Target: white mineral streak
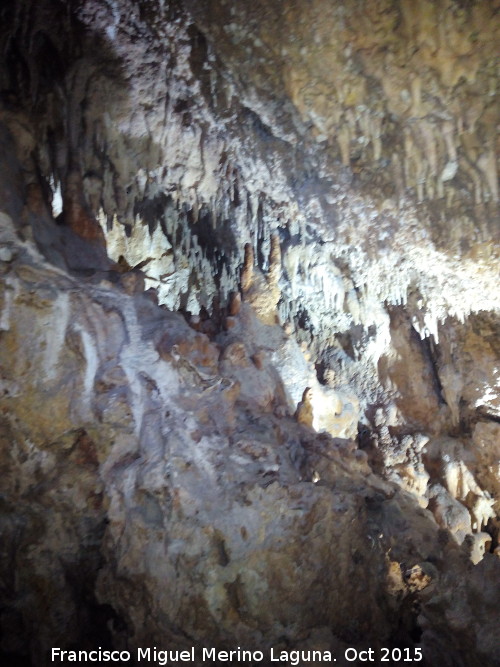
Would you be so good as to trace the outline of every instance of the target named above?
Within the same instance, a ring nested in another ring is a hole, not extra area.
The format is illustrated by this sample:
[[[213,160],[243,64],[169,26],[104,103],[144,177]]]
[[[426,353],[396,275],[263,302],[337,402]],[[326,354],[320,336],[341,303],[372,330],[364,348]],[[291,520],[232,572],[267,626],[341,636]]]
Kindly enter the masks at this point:
[[[86,330],[77,322],[73,326],[74,330],[80,335],[82,343],[85,362],[85,369],[83,383],[82,410],[87,417],[91,416],[91,405],[93,394],[95,376],[99,365],[99,361],[95,344],[90,333]]]
[[[43,365],[44,374],[47,380],[54,380],[58,373],[57,365],[60,353],[64,346],[65,338],[66,333],[70,319],[71,311],[70,297],[68,293],[64,292],[59,292],[53,304],[52,310],[48,315],[45,325],[45,336],[44,345],[45,347]]]
[[[160,404],[165,404],[171,396],[178,391],[178,380],[176,374],[172,372],[171,367],[162,360],[150,341],[145,341],[142,336],[142,330],[132,301],[126,301],[123,305],[123,310],[127,339],[122,348],[119,356],[120,364],[127,378],[131,394],[131,408],[134,420],[136,434],[140,435],[143,422],[144,412],[148,403],[144,385],[148,378],[153,379],[158,391]]]
[[[18,292],[18,281],[9,277],[5,282],[7,289],[5,289],[2,307],[0,314],[0,331],[8,331],[11,326],[11,317],[12,307]]]
[[[60,215],[63,209],[62,195],[61,190],[61,184],[59,183],[56,184],[52,175],[49,182],[52,193],[52,200],[51,204],[52,212],[53,217],[55,218]]]

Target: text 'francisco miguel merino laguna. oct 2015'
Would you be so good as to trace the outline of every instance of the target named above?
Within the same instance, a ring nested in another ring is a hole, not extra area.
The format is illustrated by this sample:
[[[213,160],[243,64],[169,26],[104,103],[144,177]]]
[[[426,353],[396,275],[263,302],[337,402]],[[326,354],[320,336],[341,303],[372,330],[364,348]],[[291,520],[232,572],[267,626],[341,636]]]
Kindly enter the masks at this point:
[[[55,663],[60,662],[90,663],[95,662],[127,663],[131,661],[135,664],[152,663],[162,666],[179,663],[190,663],[194,664],[216,662],[251,663],[266,662],[286,663],[294,667],[305,662],[337,662],[337,657],[331,651],[319,650],[285,650],[271,648],[265,652],[258,650],[247,650],[239,648],[232,650],[222,650],[204,647],[200,648],[193,647],[183,650],[166,650],[154,648],[138,648],[135,652],[100,649],[85,651],[65,650],[53,647],[50,660]],[[343,651],[343,659],[348,662],[375,663],[404,663],[419,662],[423,659],[422,650],[417,647],[402,649],[398,648],[358,649],[351,647]]]

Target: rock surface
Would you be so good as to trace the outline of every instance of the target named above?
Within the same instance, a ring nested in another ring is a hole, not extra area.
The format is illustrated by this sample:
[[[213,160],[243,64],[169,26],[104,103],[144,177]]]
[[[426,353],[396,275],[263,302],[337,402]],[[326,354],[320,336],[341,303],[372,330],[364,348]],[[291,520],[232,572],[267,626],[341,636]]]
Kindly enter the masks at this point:
[[[500,3],[496,1],[251,2],[215,0],[68,2],[24,0],[0,6],[0,524],[0,653],[3,660],[34,666],[49,664],[49,648],[202,647],[332,651],[341,665],[344,648],[422,647],[425,665],[499,665],[500,379],[498,144]]]

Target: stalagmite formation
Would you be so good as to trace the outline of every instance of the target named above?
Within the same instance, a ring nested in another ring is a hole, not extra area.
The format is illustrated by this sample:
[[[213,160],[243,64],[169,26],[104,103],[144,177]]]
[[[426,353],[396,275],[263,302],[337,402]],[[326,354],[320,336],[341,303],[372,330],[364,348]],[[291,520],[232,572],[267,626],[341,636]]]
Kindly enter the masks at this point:
[[[306,426],[312,428],[313,424],[313,415],[312,394],[312,389],[308,387],[304,390],[301,401],[298,403],[297,408],[295,413],[295,417],[298,423]]]
[[[277,308],[281,295],[279,287],[279,282],[281,275],[281,254],[278,234],[273,234],[270,239],[269,266],[268,273],[265,277],[254,265],[255,258],[251,244],[246,244],[244,259],[240,280],[243,299],[251,305],[257,316],[262,322],[272,325],[277,321]]]

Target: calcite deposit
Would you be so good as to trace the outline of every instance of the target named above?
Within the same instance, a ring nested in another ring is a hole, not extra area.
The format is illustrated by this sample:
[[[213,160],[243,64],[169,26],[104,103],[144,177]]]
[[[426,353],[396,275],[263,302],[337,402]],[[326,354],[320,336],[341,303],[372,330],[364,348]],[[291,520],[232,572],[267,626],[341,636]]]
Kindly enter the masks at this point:
[[[17,0],[0,5],[0,655],[3,665],[52,665],[51,649],[129,651],[131,664],[144,664],[147,649],[195,652],[200,665],[203,647],[212,650],[212,664],[226,664],[223,651],[261,651],[263,666],[279,655],[309,663],[315,650],[324,664],[364,664],[367,656],[410,656],[424,666],[500,666],[500,413],[499,188],[500,0],[252,0]]]

